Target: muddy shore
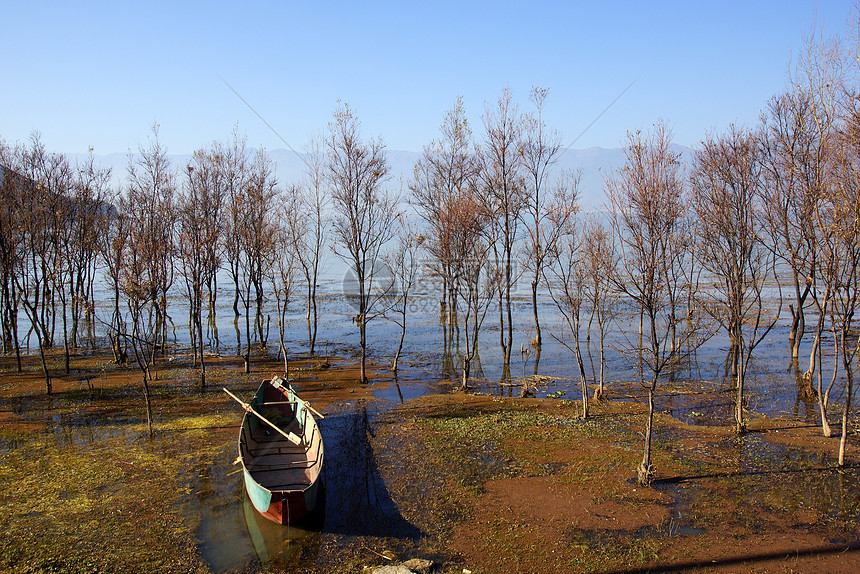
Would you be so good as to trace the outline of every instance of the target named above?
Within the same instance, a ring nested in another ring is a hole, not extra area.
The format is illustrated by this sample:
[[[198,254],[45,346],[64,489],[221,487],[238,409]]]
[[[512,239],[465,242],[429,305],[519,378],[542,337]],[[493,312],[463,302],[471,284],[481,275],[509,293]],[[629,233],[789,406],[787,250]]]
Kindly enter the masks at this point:
[[[273,527],[248,512],[240,476],[232,465],[241,413],[221,387],[249,396],[260,380],[284,368],[277,362],[257,360],[248,376],[234,358],[211,357],[207,389],[201,392],[193,369],[180,358],[160,366],[153,395],[155,437],[148,437],[139,372],[116,367],[104,356],[77,357],[73,374],[54,379],[55,393],[48,397],[35,362],[20,374],[4,363],[0,376],[0,524],[6,534],[0,543],[0,572],[352,572],[414,558],[432,559],[435,572],[736,572],[854,572],[860,570],[860,471],[855,443],[850,445],[848,468],[834,468],[837,438],[825,439],[816,424],[751,415],[749,435],[737,438],[728,426],[694,426],[661,413],[656,420],[656,479],[651,489],[636,486],[634,469],[641,455],[642,406],[614,395],[596,405],[589,420],[580,420],[578,402],[563,399],[521,399],[481,393],[411,392],[408,373],[399,384],[380,368],[369,385],[360,385],[352,358],[304,359],[291,363],[291,378],[302,395],[327,416],[321,424],[327,448],[326,489],[322,507],[310,520],[292,527]]]

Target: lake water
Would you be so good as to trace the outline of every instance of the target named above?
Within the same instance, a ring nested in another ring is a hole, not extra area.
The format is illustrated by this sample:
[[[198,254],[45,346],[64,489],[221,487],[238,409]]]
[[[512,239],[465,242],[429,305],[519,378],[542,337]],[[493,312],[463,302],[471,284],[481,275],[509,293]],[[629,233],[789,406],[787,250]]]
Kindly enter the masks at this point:
[[[460,364],[457,346],[446,349],[440,314],[438,282],[425,275],[419,279],[410,297],[400,377],[410,384],[399,386],[400,395],[416,396],[457,380]],[[726,374],[728,338],[720,331],[694,352],[682,370],[673,374],[673,381],[661,385],[662,403],[657,408],[668,410],[678,417],[698,424],[731,424],[731,383]],[[751,409],[769,416],[786,415],[814,421],[817,415],[815,405],[801,399],[795,371],[791,368],[788,337],[789,321],[785,311],[781,320],[755,351],[746,385]],[[346,264],[330,256],[318,286],[319,326],[316,352],[358,359],[359,333],[352,319],[357,313],[353,299],[343,294],[354,291]],[[570,339],[556,305],[545,291],[539,294],[538,302],[544,341],[538,373],[547,377],[537,388],[537,396],[555,395],[576,400],[580,392],[574,354],[555,337]],[[621,397],[641,395],[639,361],[629,347],[638,336],[638,317],[620,313],[609,328],[606,346],[606,375],[610,391]],[[521,389],[504,384],[503,357],[499,341],[499,312],[491,306],[480,330],[478,369],[473,369],[474,383],[482,392],[516,394]],[[515,379],[534,374],[534,352],[524,353],[534,336],[529,280],[523,280],[515,286],[513,305],[514,328],[510,374]],[[367,347],[370,359],[379,365],[390,366],[400,335],[400,327],[382,316],[367,323]],[[290,355],[305,355],[309,350],[303,285],[297,284],[291,301],[285,335]],[[233,288],[225,272],[220,277],[217,315],[220,341],[219,354],[237,353],[232,305]],[[178,353],[188,349],[187,300],[179,291],[181,277],[177,276],[169,311],[174,323],[173,333]],[[598,366],[597,331],[595,322],[590,346],[586,347],[586,370],[592,385]],[[274,301],[268,301],[266,311],[270,321],[269,340],[270,354],[277,350],[277,321]],[[109,292],[100,290],[98,310],[102,323],[109,317]],[[832,347],[825,342],[824,376],[826,381],[832,369]],[[800,355],[801,369],[805,368],[812,339],[807,332]],[[835,413],[841,400],[842,377],[834,390]],[[725,400],[697,400],[705,394],[723,393]],[[815,316],[807,317],[808,330],[814,325]],[[240,327],[244,332],[244,317],[240,318]],[[35,340],[31,338],[30,346],[35,352]],[[586,308],[583,323],[588,321]],[[401,399],[399,395],[385,398]]]

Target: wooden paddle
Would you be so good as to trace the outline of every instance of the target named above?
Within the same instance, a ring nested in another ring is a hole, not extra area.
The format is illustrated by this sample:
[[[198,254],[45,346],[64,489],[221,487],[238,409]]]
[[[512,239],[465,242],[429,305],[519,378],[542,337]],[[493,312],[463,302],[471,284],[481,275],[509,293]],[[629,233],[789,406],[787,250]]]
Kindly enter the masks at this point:
[[[270,421],[257,411],[249,404],[244,402],[235,395],[225,388],[221,389],[236,401],[248,412],[253,414],[278,432],[297,446],[302,446],[301,439],[293,433],[288,433],[286,432]]]
[[[295,397],[296,401],[301,403],[314,414],[321,419],[325,419],[325,416],[315,409],[306,401],[302,399],[293,393],[290,393]],[[285,381],[276,375],[273,375],[271,381],[272,386],[276,388],[282,388]]]

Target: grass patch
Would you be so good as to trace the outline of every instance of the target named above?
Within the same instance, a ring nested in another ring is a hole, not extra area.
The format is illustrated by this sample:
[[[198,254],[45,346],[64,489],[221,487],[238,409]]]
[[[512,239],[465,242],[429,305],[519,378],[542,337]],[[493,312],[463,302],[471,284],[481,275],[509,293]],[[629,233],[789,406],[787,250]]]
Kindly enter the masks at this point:
[[[5,534],[0,543],[0,565],[17,572],[194,572],[199,567],[193,533],[178,512],[179,495],[176,480],[182,470],[182,461],[162,454],[154,444],[138,441],[129,444],[126,440],[105,440],[86,449],[64,448],[49,434],[40,440],[32,440],[5,454],[0,465],[0,496],[4,509],[0,524]]]

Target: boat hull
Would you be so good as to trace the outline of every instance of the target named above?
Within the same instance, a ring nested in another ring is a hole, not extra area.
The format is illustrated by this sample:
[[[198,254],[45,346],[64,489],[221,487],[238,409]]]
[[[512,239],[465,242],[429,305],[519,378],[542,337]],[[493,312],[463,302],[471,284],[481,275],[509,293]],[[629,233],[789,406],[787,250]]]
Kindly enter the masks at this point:
[[[239,458],[242,463],[245,487],[253,506],[263,516],[276,524],[289,524],[302,519],[315,509],[321,480],[324,452],[323,443],[318,426],[306,405],[288,383],[276,378],[262,383],[250,404],[251,408],[244,417],[239,438]]]
[[[317,498],[321,479],[317,480],[307,488],[303,490],[269,491],[256,482],[247,471],[244,471],[245,487],[254,507],[260,514],[269,520],[278,524],[289,524],[300,520],[312,512],[316,507]]]

